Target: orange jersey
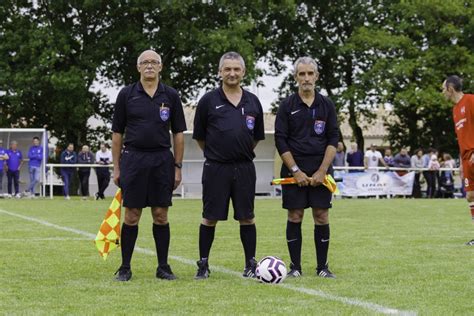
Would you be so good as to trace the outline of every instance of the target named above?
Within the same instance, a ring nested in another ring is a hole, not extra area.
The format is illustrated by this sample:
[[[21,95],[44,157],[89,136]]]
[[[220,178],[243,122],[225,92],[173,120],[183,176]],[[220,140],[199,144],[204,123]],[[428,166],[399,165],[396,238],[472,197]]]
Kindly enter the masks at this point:
[[[455,126],[455,131],[457,135],[460,152],[462,159],[469,159],[468,154],[474,150],[474,94],[465,94],[462,98],[453,108],[453,118]]]

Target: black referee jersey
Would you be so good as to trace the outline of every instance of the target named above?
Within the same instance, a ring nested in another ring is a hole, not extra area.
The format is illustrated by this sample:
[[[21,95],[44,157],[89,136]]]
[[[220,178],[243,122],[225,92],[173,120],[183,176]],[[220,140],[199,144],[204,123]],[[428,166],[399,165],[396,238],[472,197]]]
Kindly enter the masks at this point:
[[[201,140],[205,141],[204,155],[206,159],[224,163],[248,161],[252,161],[255,157],[254,148],[254,143],[265,138],[264,132],[263,113],[261,103],[255,95],[243,89],[243,95],[237,107],[229,102],[221,86],[203,96],[198,103],[194,120],[194,127],[193,138],[197,140]]]
[[[137,82],[122,89],[119,93],[115,107],[112,126],[112,131],[121,134],[125,134],[124,144],[126,148],[133,150],[144,151],[153,151],[167,149],[171,147],[169,131],[171,130],[173,134],[179,133],[186,130],[186,124],[183,111],[182,103],[176,90],[160,82],[154,96],[150,97],[145,91],[141,83]]]
[[[320,158],[324,156],[327,146],[330,145],[336,147],[339,139],[339,131],[335,107],[332,101],[328,98],[316,92],[315,99],[309,108],[304,102],[297,92],[282,101],[277,112],[275,124],[275,144],[280,155],[286,152],[290,151],[296,160],[299,157],[315,157]]]

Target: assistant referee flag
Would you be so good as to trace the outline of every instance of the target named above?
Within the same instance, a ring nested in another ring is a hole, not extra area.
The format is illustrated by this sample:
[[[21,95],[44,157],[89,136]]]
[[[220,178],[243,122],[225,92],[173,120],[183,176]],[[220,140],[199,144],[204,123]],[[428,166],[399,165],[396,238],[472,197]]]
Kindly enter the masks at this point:
[[[325,177],[324,181],[322,184],[326,187],[327,187],[330,192],[335,194],[339,194],[339,192],[336,181],[334,179],[329,173]],[[270,184],[273,185],[282,185],[293,184],[297,184],[296,178],[292,177],[288,177],[290,178],[283,178],[273,179]]]
[[[117,248],[120,244],[120,231],[121,209],[122,198],[121,189],[119,188],[116,193],[112,202],[109,207],[95,239],[95,243],[98,250],[103,259],[106,260],[109,252]]]

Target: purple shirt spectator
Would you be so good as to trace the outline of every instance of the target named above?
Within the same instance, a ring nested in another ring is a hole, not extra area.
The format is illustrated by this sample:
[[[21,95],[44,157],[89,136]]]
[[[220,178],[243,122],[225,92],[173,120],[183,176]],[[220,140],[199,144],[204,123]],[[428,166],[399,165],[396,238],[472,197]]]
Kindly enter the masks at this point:
[[[411,166],[411,160],[407,150],[408,149],[402,148],[400,152],[394,158],[394,167],[405,168],[410,168]]]
[[[28,153],[29,162],[29,166],[32,167],[40,167],[43,159],[43,147],[41,146],[31,146]]]
[[[15,171],[19,170],[20,165],[23,158],[20,150],[7,150],[7,154],[9,157],[7,161],[7,165],[9,170],[11,171]]]
[[[2,157],[6,154],[7,154],[7,150],[5,148],[1,147],[0,146],[0,170],[3,170],[4,165],[5,161],[5,160],[1,158]]]
[[[384,158],[383,158],[385,162],[389,167],[393,167],[395,163],[394,162],[394,158],[391,156],[384,156]]]
[[[364,162],[364,156],[362,152],[358,151],[354,153],[348,153],[347,158],[347,162],[349,166],[364,166],[363,160]]]

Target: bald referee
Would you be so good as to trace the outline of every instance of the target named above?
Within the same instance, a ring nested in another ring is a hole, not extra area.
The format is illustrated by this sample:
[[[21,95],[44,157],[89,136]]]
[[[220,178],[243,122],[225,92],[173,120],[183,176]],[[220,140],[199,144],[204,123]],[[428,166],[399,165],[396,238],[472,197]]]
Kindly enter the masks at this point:
[[[184,144],[183,132],[186,128],[182,105],[178,93],[172,88],[162,83],[159,76],[162,69],[162,61],[160,55],[151,50],[146,50],[138,57],[137,66],[140,77],[139,81],[122,89],[117,97],[112,126],[114,181],[123,190],[123,205],[125,209],[125,218],[122,228],[121,239],[122,263],[116,274],[116,281],[128,281],[132,277],[132,273],[130,264],[138,232],[138,224],[144,207],[150,206],[153,219],[153,235],[157,251],[158,265],[155,276],[160,279],[171,280],[176,279],[167,261],[170,238],[170,229],[167,216],[172,197],[172,192],[180,184]],[[170,150],[171,145],[169,132],[171,128],[173,135],[173,144],[174,156]]]
[[[253,161],[255,156],[254,149],[259,140],[264,140],[263,110],[258,98],[253,94],[243,89],[240,84],[245,74],[245,63],[241,55],[235,52],[227,52],[221,58],[219,64],[219,75],[223,81],[221,87],[207,93],[199,100],[195,115],[193,137],[203,151],[206,159],[204,163],[202,176],[203,194],[203,207],[202,220],[199,232],[199,247],[200,259],[197,263],[198,267],[195,279],[205,279],[209,277],[209,267],[208,262],[210,250],[214,239],[215,228],[218,221],[227,220],[230,199],[234,209],[234,219],[240,222],[240,236],[245,255],[244,277],[254,277],[256,265],[255,255],[256,247],[256,228],[254,218],[254,203],[256,179],[256,173]]]

